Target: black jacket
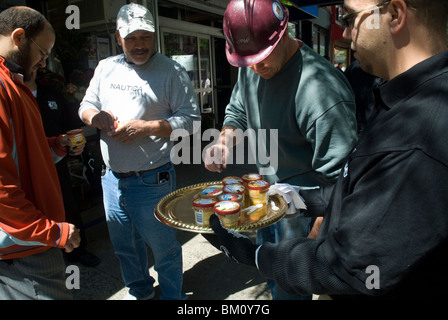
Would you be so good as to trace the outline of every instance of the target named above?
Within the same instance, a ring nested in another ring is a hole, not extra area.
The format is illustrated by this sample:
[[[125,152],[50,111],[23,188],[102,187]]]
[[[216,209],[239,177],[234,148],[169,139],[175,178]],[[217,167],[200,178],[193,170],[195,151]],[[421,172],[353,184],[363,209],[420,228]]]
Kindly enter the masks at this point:
[[[447,267],[448,257],[448,50],[424,61],[374,90],[377,110],[347,161],[333,190],[322,189],[302,192],[310,215],[326,215],[317,240],[296,239],[279,243],[263,245],[258,254],[259,269],[266,277],[276,279],[286,291],[300,293],[330,294],[335,298],[422,298],[435,295],[442,296],[447,295],[448,277]],[[377,288],[368,288],[375,275]]]

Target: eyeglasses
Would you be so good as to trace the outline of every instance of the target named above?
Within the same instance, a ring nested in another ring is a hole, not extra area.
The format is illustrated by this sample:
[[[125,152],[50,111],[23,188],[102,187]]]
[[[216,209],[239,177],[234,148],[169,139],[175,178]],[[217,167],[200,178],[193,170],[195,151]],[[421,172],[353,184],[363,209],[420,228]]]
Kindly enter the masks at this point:
[[[49,57],[50,53],[45,52],[45,50],[44,50],[31,38],[30,38],[33,43],[38,47],[44,60],[45,60]]]
[[[363,12],[367,10],[369,10],[382,7],[383,6],[390,4],[391,1],[384,1],[384,2],[374,5],[372,5],[363,9],[351,13],[345,14],[339,14],[338,19],[341,23],[341,24],[344,29],[353,26],[354,23],[358,15]]]

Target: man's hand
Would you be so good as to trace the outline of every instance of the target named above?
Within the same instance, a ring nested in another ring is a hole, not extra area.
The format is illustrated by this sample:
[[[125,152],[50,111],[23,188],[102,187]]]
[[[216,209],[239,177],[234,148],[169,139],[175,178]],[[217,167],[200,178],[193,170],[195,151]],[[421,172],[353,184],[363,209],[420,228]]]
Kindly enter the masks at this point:
[[[63,147],[70,147],[71,145],[71,143],[68,135],[66,134],[60,134],[56,139],[58,144]]]
[[[69,155],[74,156],[76,156],[81,155],[85,147],[85,143],[82,144],[77,146],[72,146],[72,144],[67,134],[62,134],[57,137],[57,143],[62,146],[68,148],[69,148]]]
[[[114,130],[114,122],[116,119],[112,112],[107,110],[98,112],[90,109],[87,110],[83,112],[83,119],[88,118],[90,123],[85,123],[87,124],[95,127],[106,132],[113,132]]]
[[[83,144],[81,145],[75,146],[70,148],[69,153],[70,156],[77,156],[81,154],[82,154],[83,151],[85,147],[85,144]]]
[[[318,235],[321,225],[323,221],[323,217],[317,217],[311,230],[307,237],[311,239],[316,239]]]
[[[151,136],[164,137],[170,137],[172,130],[171,126],[167,120],[151,120],[149,121],[137,119],[130,120],[117,122],[117,124],[114,131],[109,132],[108,134],[113,137],[117,140],[126,143],[130,143],[141,139],[147,137]]]
[[[215,144],[208,148],[205,152],[204,164],[206,169],[212,172],[217,172],[221,173],[227,166],[228,160],[231,155],[230,149],[232,148],[242,140],[240,132],[234,127],[230,126],[225,126],[221,131],[220,135]]]
[[[122,121],[118,124],[113,132],[109,132],[109,135],[115,138],[115,139],[124,143],[129,143],[141,139],[141,138],[149,136],[148,131],[147,121],[143,120],[131,120],[127,121]]]
[[[203,234],[203,237],[207,239],[213,246],[222,251],[231,259],[239,263],[256,267],[255,254],[258,246],[252,243],[252,242],[248,237],[229,229],[223,227],[219,218],[219,217],[214,214],[210,218],[210,225],[215,234],[215,235],[208,234]]]
[[[69,229],[70,227],[68,238],[67,240],[64,248],[66,253],[68,253],[72,252],[75,248],[79,247],[81,240],[80,234],[78,229],[73,224],[69,224]]]
[[[227,160],[229,156],[230,152],[226,145],[222,144],[215,144],[208,148],[205,152],[204,164],[206,169],[212,172],[216,172],[220,173],[226,168]]]

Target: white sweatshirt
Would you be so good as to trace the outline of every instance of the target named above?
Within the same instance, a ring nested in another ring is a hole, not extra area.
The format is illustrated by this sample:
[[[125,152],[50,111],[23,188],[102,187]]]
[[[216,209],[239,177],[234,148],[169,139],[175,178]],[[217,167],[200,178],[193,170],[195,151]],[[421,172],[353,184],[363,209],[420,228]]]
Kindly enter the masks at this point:
[[[121,121],[134,119],[151,120],[168,120],[173,130],[184,129],[191,133],[193,129],[193,121],[200,121],[201,117],[197,100],[190,78],[182,66],[160,53],[156,53],[143,65],[128,64],[123,54],[102,60],[97,67],[78,112],[80,118],[85,109],[109,110]],[[169,137],[162,137],[150,136],[129,144],[122,143],[102,132],[101,137],[101,148],[103,159],[107,167],[116,172],[140,171],[160,167],[170,161],[170,151],[173,145]]]

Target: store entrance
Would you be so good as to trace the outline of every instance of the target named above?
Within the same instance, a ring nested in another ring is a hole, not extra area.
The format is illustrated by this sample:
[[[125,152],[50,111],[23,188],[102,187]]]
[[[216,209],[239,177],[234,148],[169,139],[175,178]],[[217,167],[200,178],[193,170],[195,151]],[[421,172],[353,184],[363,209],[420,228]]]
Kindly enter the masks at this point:
[[[221,38],[214,38],[215,57],[216,65],[216,78],[215,85],[217,113],[217,127],[221,129],[224,118],[225,113],[225,109],[229,102],[233,88],[233,87],[237,80],[238,74],[238,69],[230,65],[227,60],[225,50],[225,39]]]
[[[229,65],[225,56],[225,39],[210,35],[197,33],[191,33],[168,28],[161,28],[161,49],[162,53],[179,63],[185,68],[191,80],[201,108],[202,119],[202,123],[201,127],[203,131],[209,128],[215,128],[220,129],[223,121],[225,108],[229,100],[233,85],[232,80],[232,67]]]
[[[162,53],[180,64],[184,67],[191,79],[200,106],[203,119],[202,127],[214,127],[213,116],[215,112],[214,93],[214,74],[212,66],[211,43],[210,36],[193,34],[186,34],[178,33],[174,31],[162,30],[161,39]],[[206,118],[210,118],[208,122]]]

